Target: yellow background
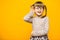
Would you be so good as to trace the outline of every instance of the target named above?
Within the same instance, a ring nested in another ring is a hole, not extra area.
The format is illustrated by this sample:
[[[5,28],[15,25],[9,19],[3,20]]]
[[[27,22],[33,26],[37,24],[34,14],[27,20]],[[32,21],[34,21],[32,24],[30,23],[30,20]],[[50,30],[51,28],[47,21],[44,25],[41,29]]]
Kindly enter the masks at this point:
[[[29,40],[31,31],[32,31],[32,27],[31,24],[24,21],[23,18],[30,10],[30,6],[38,0],[0,0],[0,40]],[[47,16],[49,17],[50,25],[49,31],[48,35],[50,40],[60,40],[60,24],[59,26],[60,22],[60,17],[59,19],[60,15],[60,0],[41,0],[45,5],[46,3],[46,5],[48,9],[48,13],[47,11],[48,15]]]

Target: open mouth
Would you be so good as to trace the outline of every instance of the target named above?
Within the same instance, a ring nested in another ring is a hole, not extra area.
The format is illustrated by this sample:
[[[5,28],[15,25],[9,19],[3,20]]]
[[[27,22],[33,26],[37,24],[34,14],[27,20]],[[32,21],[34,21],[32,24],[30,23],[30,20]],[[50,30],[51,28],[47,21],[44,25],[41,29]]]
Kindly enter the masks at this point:
[[[37,12],[40,13],[41,13],[41,11]]]

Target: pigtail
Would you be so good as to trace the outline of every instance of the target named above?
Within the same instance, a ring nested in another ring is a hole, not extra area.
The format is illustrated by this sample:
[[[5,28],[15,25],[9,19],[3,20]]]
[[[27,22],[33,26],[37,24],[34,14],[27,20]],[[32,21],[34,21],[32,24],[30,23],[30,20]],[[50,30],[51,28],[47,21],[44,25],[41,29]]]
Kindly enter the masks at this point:
[[[46,17],[47,13],[47,9],[46,5],[44,5],[45,13],[44,17],[43,15],[42,18]]]

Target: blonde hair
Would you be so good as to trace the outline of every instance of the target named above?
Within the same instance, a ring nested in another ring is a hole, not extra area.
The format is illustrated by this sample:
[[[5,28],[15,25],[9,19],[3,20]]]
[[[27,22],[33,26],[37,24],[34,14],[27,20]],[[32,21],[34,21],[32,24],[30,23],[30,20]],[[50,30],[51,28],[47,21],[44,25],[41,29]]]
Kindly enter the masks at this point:
[[[40,17],[42,18],[46,17],[47,13],[47,9],[46,5],[45,5],[40,1],[38,1],[34,3],[31,7],[33,7],[33,10],[36,6],[39,7],[43,7],[45,14],[43,13],[44,14]],[[36,14],[33,15],[36,16]]]

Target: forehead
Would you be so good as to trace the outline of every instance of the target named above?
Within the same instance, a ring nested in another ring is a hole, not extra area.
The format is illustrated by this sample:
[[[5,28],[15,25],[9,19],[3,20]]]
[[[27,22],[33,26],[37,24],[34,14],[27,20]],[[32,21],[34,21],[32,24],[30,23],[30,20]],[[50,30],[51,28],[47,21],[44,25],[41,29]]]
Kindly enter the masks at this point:
[[[36,6],[34,7],[37,8],[42,8],[44,7]]]
[[[43,8],[45,6],[41,5],[36,5],[33,7],[38,8]]]

